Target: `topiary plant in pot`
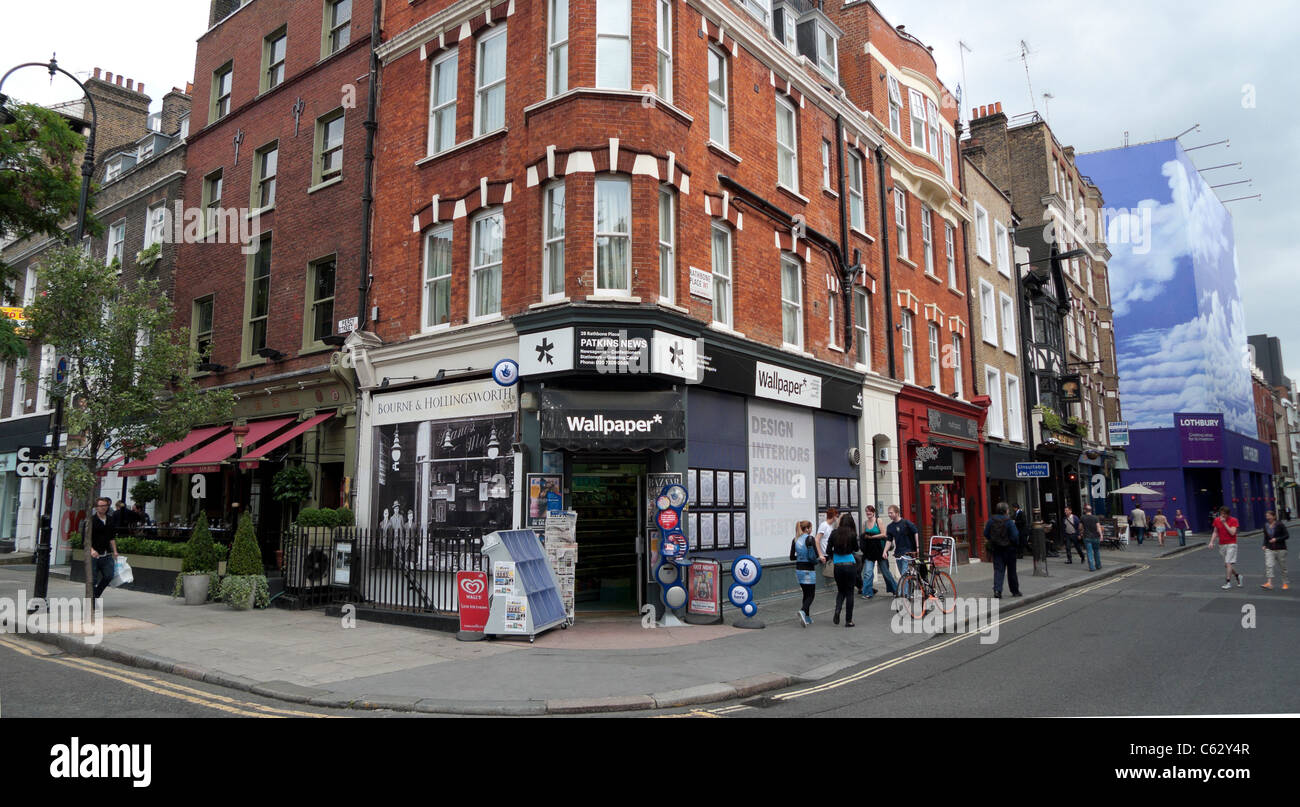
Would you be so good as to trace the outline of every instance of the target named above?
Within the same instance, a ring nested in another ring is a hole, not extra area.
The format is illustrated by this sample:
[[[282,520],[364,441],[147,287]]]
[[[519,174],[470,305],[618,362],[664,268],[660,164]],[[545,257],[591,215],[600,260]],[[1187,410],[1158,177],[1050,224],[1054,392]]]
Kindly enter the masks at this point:
[[[213,541],[205,512],[201,513],[189,540],[186,545],[181,572],[177,579],[177,588],[174,594],[183,589],[186,605],[203,605],[215,590],[214,578],[218,571],[219,553]]]
[[[232,609],[243,610],[256,606],[265,608],[269,603],[269,591],[260,552],[250,516],[246,513],[241,517],[231,550],[227,569],[228,573],[221,583],[221,597]]]

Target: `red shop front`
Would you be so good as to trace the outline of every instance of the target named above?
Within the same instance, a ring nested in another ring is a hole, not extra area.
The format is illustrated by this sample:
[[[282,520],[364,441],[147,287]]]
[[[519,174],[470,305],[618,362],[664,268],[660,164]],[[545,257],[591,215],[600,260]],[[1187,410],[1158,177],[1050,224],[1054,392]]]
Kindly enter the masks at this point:
[[[900,465],[900,484],[904,516],[912,520],[921,532],[924,547],[933,535],[952,536],[957,540],[959,560],[981,556],[983,526],[988,517],[983,441],[983,426],[988,399],[971,404],[936,395],[915,387],[904,387],[897,399],[900,450],[906,453]],[[918,478],[918,447],[938,446],[952,448],[952,482],[923,484]]]

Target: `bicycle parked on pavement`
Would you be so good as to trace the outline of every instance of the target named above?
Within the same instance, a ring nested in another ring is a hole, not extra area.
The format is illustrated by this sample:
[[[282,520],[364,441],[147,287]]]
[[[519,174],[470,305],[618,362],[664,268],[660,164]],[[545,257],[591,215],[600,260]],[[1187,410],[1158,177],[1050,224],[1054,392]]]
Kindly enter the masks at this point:
[[[913,618],[920,618],[924,616],[928,603],[934,601],[939,610],[944,614],[952,613],[956,606],[956,585],[948,573],[934,569],[934,558],[944,554],[943,549],[931,549],[929,559],[922,560],[910,553],[903,555],[909,561],[907,570],[900,579],[896,591],[896,599],[902,599],[907,610]]]

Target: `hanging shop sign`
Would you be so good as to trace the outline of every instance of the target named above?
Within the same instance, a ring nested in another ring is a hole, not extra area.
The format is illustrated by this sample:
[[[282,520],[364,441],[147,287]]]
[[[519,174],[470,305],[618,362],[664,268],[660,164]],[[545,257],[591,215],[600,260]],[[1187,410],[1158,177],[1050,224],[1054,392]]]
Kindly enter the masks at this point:
[[[931,408],[928,412],[928,424],[930,433],[936,433],[978,442],[978,423],[975,419],[949,413]]]
[[[541,438],[545,447],[573,450],[609,450],[656,451],[682,448],[685,444],[685,414],[680,393],[673,391],[645,391],[632,394],[615,392],[570,390],[548,388],[541,391],[540,424]]]
[[[947,446],[930,445],[916,447],[916,454],[918,466],[916,472],[916,481],[920,484],[952,484],[954,480],[953,449]]]

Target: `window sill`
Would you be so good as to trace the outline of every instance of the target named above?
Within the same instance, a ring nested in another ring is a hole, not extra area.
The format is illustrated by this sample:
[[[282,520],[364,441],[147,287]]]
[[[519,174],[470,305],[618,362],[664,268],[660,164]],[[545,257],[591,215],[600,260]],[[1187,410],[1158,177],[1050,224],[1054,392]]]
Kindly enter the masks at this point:
[[[951,286],[947,287],[947,289],[949,292],[960,298],[964,298],[965,294],[961,291]]]
[[[571,303],[571,299],[567,296],[553,298],[545,299],[540,302],[534,303],[527,306],[531,309],[535,309]]]
[[[508,133],[508,127],[504,127],[495,131],[478,136],[454,145],[444,150],[417,160],[414,165],[418,167],[448,156],[456,152],[504,135]]]
[[[870,243],[875,243],[876,239],[864,230],[856,227],[851,227],[850,232],[866,239]]]
[[[937,284],[944,285],[942,280],[936,275],[930,272],[925,272],[924,275],[927,279],[931,280]]]
[[[983,261],[987,265],[991,267],[994,265],[990,257],[977,253],[976,257]]]
[[[795,190],[789,188],[783,185],[778,184],[776,187],[778,191],[799,201],[806,205],[811,204],[810,200],[806,197],[803,196]]]
[[[258,218],[262,215],[267,213],[274,212],[275,208],[274,204],[261,208],[251,209],[245,216],[246,220],[252,220]]]
[[[312,343],[303,346],[296,355],[301,356],[334,351],[337,348],[321,343]]]
[[[740,157],[731,152],[724,146],[710,139],[708,145],[708,149],[713,152],[734,163],[738,166],[743,162]]]
[[[905,264],[915,270],[919,268],[917,264],[914,263],[906,257],[900,256],[896,259],[901,263]]]
[[[821,190],[825,194],[830,197],[838,200],[839,196],[838,192],[830,188],[823,186]]]
[[[638,304],[642,302],[641,297],[618,294],[598,293],[585,296],[585,300],[591,302],[614,302]]]
[[[991,340],[985,337],[981,337],[982,343],[989,345],[995,349],[996,349],[1000,346],[996,340]]]
[[[260,366],[267,364],[267,360],[260,357],[254,357],[256,358],[247,359],[238,363],[235,367],[235,369],[245,369]]]
[[[449,321],[431,326],[423,326],[419,332],[410,335],[407,339],[415,339],[426,336],[449,330],[453,327]]]
[[[534,114],[570,98],[582,96],[623,98],[640,103],[648,98],[653,100],[654,104],[689,126],[694,122],[694,117],[672,103],[673,102],[651,93],[629,90],[618,90],[588,87],[575,87],[525,107],[523,111],[526,121]]]
[[[723,323],[713,321],[708,324],[708,328],[739,338],[745,338],[745,334],[735,330],[731,327]]]
[[[467,324],[470,325],[479,325],[499,321],[503,321],[505,318],[502,312],[495,313],[475,318],[472,317]]]
[[[833,344],[828,344],[828,349],[845,355],[846,352],[843,348],[837,345]]]
[[[311,194],[342,182],[343,177],[340,175],[313,185],[307,189],[307,193]]]
[[[688,314],[690,313],[689,309],[675,304],[671,301],[664,298],[660,298],[657,304],[661,307],[670,309],[684,314]]]
[[[1009,355],[1014,357],[1018,355],[1017,354],[1016,351],[1003,348],[1003,352]]]
[[[803,357],[811,359],[815,358],[812,353],[804,350],[800,347],[787,344],[782,344],[781,349],[782,351]]]

